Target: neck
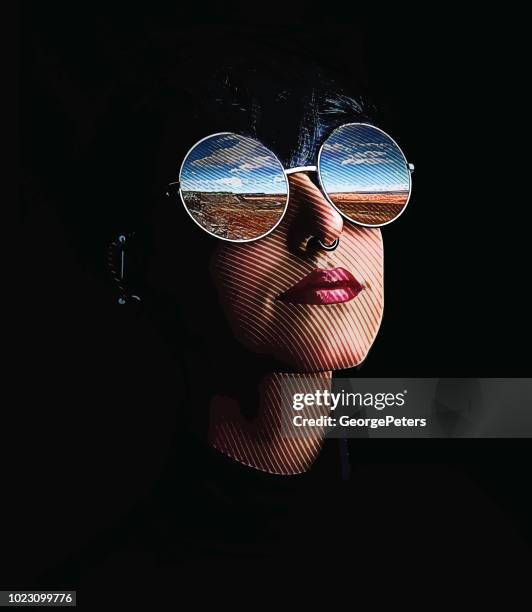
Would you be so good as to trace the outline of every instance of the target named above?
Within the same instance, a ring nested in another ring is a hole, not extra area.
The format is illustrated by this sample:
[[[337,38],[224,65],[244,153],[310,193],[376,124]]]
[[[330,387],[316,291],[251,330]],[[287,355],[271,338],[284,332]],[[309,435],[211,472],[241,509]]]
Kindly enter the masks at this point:
[[[243,406],[236,398],[219,395],[211,397],[210,410],[209,444],[224,454],[246,465],[265,472],[285,475],[302,473],[308,470],[318,455],[323,443],[326,429],[317,427],[307,428],[295,435],[289,431],[292,418],[297,414],[293,408],[293,394],[298,393],[314,393],[318,391],[330,391],[332,376],[331,372],[305,374],[271,373],[264,376],[258,385],[259,397],[259,407],[253,419],[247,419],[242,413]],[[329,407],[321,405],[306,409],[306,417],[315,418],[329,415]]]

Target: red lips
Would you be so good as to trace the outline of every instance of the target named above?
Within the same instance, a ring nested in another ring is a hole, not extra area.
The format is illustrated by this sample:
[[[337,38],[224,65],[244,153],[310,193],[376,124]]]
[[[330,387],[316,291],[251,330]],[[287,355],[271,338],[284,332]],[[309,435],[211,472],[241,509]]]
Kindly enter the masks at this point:
[[[278,296],[278,299],[284,302],[295,304],[328,305],[346,302],[356,297],[364,288],[350,272],[342,268],[335,268],[330,270],[318,269],[314,270],[287,291]]]

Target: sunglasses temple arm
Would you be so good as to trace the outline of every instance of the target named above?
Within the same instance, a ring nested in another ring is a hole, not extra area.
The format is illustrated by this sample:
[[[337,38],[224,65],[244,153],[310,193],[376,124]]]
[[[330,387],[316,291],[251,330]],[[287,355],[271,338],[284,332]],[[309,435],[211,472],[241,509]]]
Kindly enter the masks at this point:
[[[168,183],[165,190],[165,194],[168,198],[171,194],[176,194],[179,190],[180,186],[180,182],[178,181],[172,181]]]

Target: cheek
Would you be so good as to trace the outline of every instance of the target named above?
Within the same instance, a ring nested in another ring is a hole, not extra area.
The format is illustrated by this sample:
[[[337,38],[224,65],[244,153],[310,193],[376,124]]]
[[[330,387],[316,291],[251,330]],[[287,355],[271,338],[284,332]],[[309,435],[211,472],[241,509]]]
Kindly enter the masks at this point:
[[[222,306],[236,335],[242,340],[258,349],[270,344],[270,331],[275,315],[275,297],[279,294],[281,285],[280,277],[284,276],[284,270],[287,264],[288,254],[281,245],[281,241],[270,236],[259,241],[242,245],[236,244],[223,244],[214,254],[211,266],[212,274],[219,293]]]
[[[343,230],[339,249],[333,252],[321,253],[317,261],[296,257],[287,251],[283,234],[275,233],[257,242],[241,245],[224,243],[214,255],[211,268],[223,308],[237,338],[253,351],[270,354],[299,370],[314,371],[326,369],[342,369],[356,365],[364,359],[376,336],[381,322],[383,307],[383,250],[380,230],[348,226]],[[354,300],[341,304],[326,306],[290,305],[277,301],[276,297],[291,287],[315,268],[334,268],[339,266],[348,269],[365,288]]]
[[[380,229],[375,229],[347,226],[342,235],[342,249],[338,249],[337,258],[339,265],[343,265],[349,270],[361,281],[366,289],[359,295],[368,300],[382,301],[383,287],[383,248],[382,235]],[[351,303],[357,303],[358,298]],[[362,298],[359,302],[365,302]]]

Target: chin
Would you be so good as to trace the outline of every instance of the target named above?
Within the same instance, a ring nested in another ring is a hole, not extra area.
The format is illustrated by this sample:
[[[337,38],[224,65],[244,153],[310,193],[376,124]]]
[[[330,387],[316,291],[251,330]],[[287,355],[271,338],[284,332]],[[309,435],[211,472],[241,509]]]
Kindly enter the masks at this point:
[[[330,340],[326,351],[320,346],[309,345],[298,347],[298,351],[292,347],[282,346],[276,347],[272,354],[276,360],[285,365],[295,372],[308,373],[315,372],[344,370],[358,366],[365,360],[373,344],[362,344],[347,347],[337,341]]]
[[[366,358],[378,334],[382,318],[382,310],[372,326],[348,325],[342,328],[337,326],[311,325],[306,330],[302,329],[296,337],[285,328],[281,330],[274,326],[265,334],[259,338],[244,326],[234,327],[234,331],[239,328],[240,333],[235,334],[240,342],[251,352],[270,356],[277,362],[291,371],[305,373],[345,370],[360,365]]]

